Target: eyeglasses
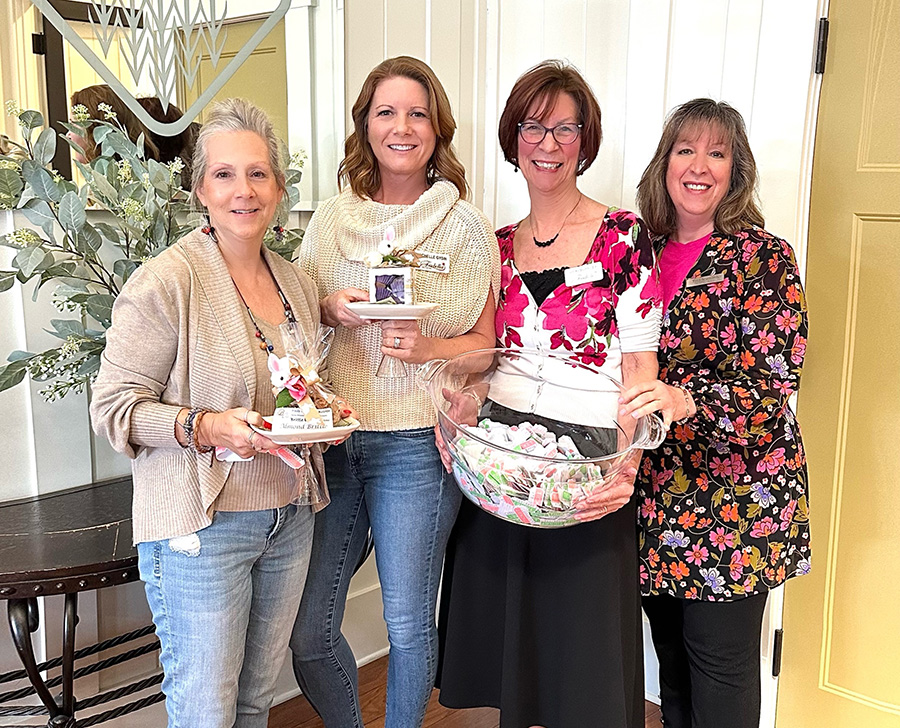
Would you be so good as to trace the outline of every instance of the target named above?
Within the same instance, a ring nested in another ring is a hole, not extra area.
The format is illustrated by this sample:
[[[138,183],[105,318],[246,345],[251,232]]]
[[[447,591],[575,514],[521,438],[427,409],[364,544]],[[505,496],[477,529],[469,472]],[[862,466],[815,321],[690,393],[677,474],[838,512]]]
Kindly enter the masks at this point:
[[[584,124],[574,124],[564,123],[550,128],[546,127],[539,123],[532,121],[525,121],[518,124],[519,134],[523,141],[529,144],[540,144],[545,138],[547,133],[550,133],[558,144],[563,145],[571,144],[576,141]]]

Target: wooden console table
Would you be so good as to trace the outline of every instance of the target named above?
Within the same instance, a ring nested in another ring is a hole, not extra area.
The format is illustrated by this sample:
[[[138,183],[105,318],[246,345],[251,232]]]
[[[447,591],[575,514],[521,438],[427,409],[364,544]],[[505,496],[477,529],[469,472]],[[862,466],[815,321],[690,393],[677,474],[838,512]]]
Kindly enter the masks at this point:
[[[44,707],[26,708],[0,705],[0,715],[49,715],[48,726],[55,728],[83,728],[141,708],[164,699],[158,693],[113,710],[75,722],[76,709],[100,704],[160,683],[161,675],[84,701],[75,701],[73,679],[159,648],[156,642],[76,670],[75,660],[129,640],[152,634],[152,626],[76,651],[75,634],[77,622],[78,593],[138,580],[137,554],[132,545],[131,510],[131,477],[0,504],[0,599],[7,600],[11,635],[24,669],[0,675],[0,684],[27,679],[31,687],[0,694],[0,703],[36,694]],[[37,664],[30,637],[39,627],[38,596],[65,595],[62,656],[43,664]],[[41,675],[42,670],[61,666],[61,677],[45,681]],[[49,689],[61,685],[61,698],[54,698]]]

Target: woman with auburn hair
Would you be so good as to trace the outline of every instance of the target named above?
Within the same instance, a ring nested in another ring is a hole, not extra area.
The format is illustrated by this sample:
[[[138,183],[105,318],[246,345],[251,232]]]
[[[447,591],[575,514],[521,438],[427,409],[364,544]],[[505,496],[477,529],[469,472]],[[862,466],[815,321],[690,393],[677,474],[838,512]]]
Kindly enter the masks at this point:
[[[91,119],[114,118],[124,129],[132,142],[136,142],[140,135],[144,136],[145,157],[159,161],[159,150],[153,140],[153,136],[135,115],[118,97],[108,85],[102,84],[86,87],[73,93],[71,97],[72,108],[79,105],[85,107]],[[81,149],[81,154],[76,153],[76,162],[89,163],[99,155],[97,147],[93,140],[92,133],[93,125],[88,126],[89,139],[84,139],[70,132],[66,136]],[[109,110],[100,109],[101,105]]]
[[[464,500],[448,546],[440,616],[440,702],[449,707],[499,707],[501,727],[594,728],[638,728],[644,725],[641,623],[633,479],[637,469],[633,468],[578,503],[580,524],[555,530],[530,528],[499,519]],[[592,90],[575,67],[548,60],[525,73],[514,84],[499,122],[499,139],[506,160],[522,171],[529,194],[530,212],[521,222],[498,229],[503,282],[495,326],[499,346],[557,352],[628,385],[656,379],[660,310],[653,249],[643,222],[629,211],[613,208],[588,197],[578,190],[577,179],[595,161],[601,139],[601,111]],[[543,387],[538,371],[520,363],[524,371],[503,395],[503,403],[488,400],[479,414],[509,426],[536,421],[555,432],[571,435],[579,448],[591,446],[568,423],[582,422],[585,408],[602,407],[610,399],[585,400],[558,387]],[[581,393],[596,377],[572,367],[572,385],[582,376]],[[609,428],[603,447],[615,451],[616,431]]]
[[[677,107],[667,119],[657,150],[639,182],[638,200],[642,214],[658,240],[662,286],[666,310],[659,350],[660,379],[632,387],[622,397],[623,415],[659,411],[672,427],[664,444],[644,457],[638,479],[642,600],[659,660],[663,721],[666,728],[757,728],[760,716],[760,636],[768,590],[810,569],[807,475],[799,426],[788,402],[797,390],[806,346],[807,314],[800,276],[790,244],[762,229],[763,219],[756,201],[757,171],[741,115],[728,104],[700,97]]]
[[[359,409],[361,425],[348,442],[324,453],[332,504],[317,516],[310,574],[291,640],[294,671],[303,692],[329,728],[362,727],[355,657],[340,630],[351,576],[364,553],[369,529],[373,536],[390,647],[385,727],[416,728],[423,722],[437,660],[435,605],[445,545],[462,497],[451,477],[444,473],[432,432],[437,418],[427,394],[417,386],[415,377],[387,378],[375,376],[381,357],[392,356],[412,365],[494,345],[493,320],[500,275],[497,248],[489,221],[467,201],[464,170],[451,146],[455,125],[445,91],[431,69],[423,62],[406,56],[386,60],[371,70],[352,109],[354,129],[345,144],[345,157],[338,172],[343,191],[316,209],[300,249],[300,264],[317,282],[323,321],[337,329],[327,365],[336,388]],[[413,267],[412,280],[419,301],[439,304],[436,310],[422,321],[376,321],[361,319],[347,304],[368,300],[366,259],[375,255],[389,228],[395,232],[395,250],[432,254],[447,260],[446,273]]]

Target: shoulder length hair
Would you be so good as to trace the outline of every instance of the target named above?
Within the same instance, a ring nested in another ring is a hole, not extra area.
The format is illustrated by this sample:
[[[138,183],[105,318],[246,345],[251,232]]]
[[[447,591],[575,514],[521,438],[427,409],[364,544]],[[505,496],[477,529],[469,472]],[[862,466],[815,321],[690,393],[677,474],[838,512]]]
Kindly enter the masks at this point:
[[[528,70],[518,78],[510,92],[499,122],[498,137],[505,160],[518,168],[518,145],[519,123],[524,121],[532,108],[537,108],[533,115],[539,123],[544,121],[544,116],[551,111],[561,93],[571,96],[578,110],[578,123],[582,125],[580,136],[580,153],[576,174],[580,175],[589,168],[596,158],[602,139],[601,111],[597,99],[586,80],[576,68],[560,60],[546,60]]]
[[[446,92],[432,69],[424,62],[409,56],[400,56],[383,61],[370,71],[362,86],[351,112],[354,128],[344,144],[345,155],[338,169],[338,184],[347,183],[358,197],[373,197],[381,187],[381,178],[378,162],[368,142],[367,123],[371,104],[377,85],[388,78],[403,77],[419,82],[427,92],[430,120],[436,136],[435,149],[426,166],[426,178],[429,186],[439,178],[445,178],[457,187],[461,198],[466,199],[468,192],[465,171],[452,146],[456,125]]]
[[[731,146],[732,162],[730,188],[716,210],[714,218],[715,230],[729,235],[751,225],[764,226],[764,219],[759,207],[757,190],[758,186],[757,168],[748,140],[744,120],[740,113],[727,103],[705,98],[697,98],[676,107],[666,119],[658,146],[653,157],[643,173],[637,188],[637,202],[642,217],[654,235],[671,236],[677,230],[677,214],[666,185],[669,158],[672,148],[685,131],[696,130],[698,134],[704,127],[722,135],[722,141]]]
[[[73,108],[77,105],[85,106],[91,119],[103,120],[104,114],[99,108],[101,104],[106,104],[115,115],[115,120],[121,125],[132,142],[136,143],[140,135],[144,134],[144,147],[146,157],[159,161],[159,151],[153,136],[145,126],[129,108],[118,97],[108,85],[101,84],[86,87],[74,92],[71,97],[71,104]],[[97,158],[100,153],[94,140],[92,132],[95,125],[91,122],[87,127],[88,138],[85,139],[86,148],[83,149],[84,158],[89,162]]]
[[[246,131],[254,133],[265,142],[268,154],[268,160],[278,188],[282,193],[286,193],[286,178],[283,160],[282,146],[276,134],[272,121],[264,111],[248,100],[241,98],[230,98],[218,102],[211,107],[197,137],[193,153],[192,186],[190,199],[194,209],[203,210],[203,206],[199,199],[197,192],[203,185],[203,181],[210,163],[207,144],[210,138],[221,133]],[[275,216],[282,215],[287,211],[279,209]],[[279,207],[284,207],[284,196]]]

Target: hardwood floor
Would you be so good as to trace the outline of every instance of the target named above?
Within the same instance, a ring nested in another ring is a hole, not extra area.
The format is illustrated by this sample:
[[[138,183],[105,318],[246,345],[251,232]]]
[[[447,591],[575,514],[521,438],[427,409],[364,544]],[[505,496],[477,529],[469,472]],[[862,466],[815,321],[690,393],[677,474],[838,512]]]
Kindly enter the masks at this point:
[[[384,710],[387,669],[387,658],[384,657],[360,668],[359,675],[360,699],[366,728],[384,728]],[[482,708],[463,710],[452,710],[439,705],[437,698],[438,693],[434,690],[425,718],[424,728],[499,728],[499,712],[491,708]],[[305,698],[299,696],[272,709],[267,728],[322,728],[323,724]],[[661,723],[658,705],[646,702],[645,728],[660,728]]]

